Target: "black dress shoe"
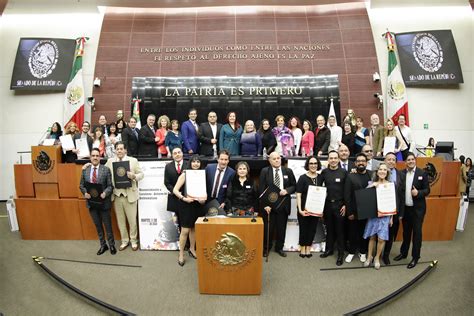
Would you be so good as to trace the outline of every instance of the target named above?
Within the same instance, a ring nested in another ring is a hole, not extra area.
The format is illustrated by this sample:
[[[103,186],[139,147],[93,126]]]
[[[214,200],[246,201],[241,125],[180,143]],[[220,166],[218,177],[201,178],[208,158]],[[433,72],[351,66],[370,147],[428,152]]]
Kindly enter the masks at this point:
[[[197,256],[193,254],[191,250],[188,250],[188,252],[189,256],[195,259],[197,259]]]
[[[287,257],[287,255],[283,250],[280,250],[276,251],[281,257]]]
[[[390,256],[384,256],[382,257],[382,261],[383,261],[385,265],[390,265],[391,263],[389,257]]]
[[[106,245],[102,245],[104,246],[101,246],[97,253],[97,255],[101,255],[108,250],[109,250],[108,246]]]
[[[325,258],[329,256],[333,255],[333,251],[325,251],[327,252],[322,252],[324,253],[320,254],[320,258]]]
[[[306,255],[301,253],[300,252],[299,257],[304,258],[306,257]]]
[[[412,269],[413,268],[417,265],[418,261],[418,259],[412,259],[408,265],[407,266],[408,269]]]
[[[268,256],[268,252],[264,250],[263,253],[263,257],[267,257]]]
[[[179,261],[178,259],[178,264],[182,267],[183,267],[185,263],[184,259],[183,261]]]
[[[117,251],[114,245],[111,245],[110,247],[110,251],[112,255],[114,255],[118,252]]]
[[[393,260],[395,261],[399,261],[406,258],[408,256],[405,256],[401,254],[397,255],[396,258],[395,256]]]
[[[310,258],[314,255],[311,254],[306,254],[306,258]]]
[[[343,256],[338,256],[336,263],[337,266],[341,266],[343,263]]]

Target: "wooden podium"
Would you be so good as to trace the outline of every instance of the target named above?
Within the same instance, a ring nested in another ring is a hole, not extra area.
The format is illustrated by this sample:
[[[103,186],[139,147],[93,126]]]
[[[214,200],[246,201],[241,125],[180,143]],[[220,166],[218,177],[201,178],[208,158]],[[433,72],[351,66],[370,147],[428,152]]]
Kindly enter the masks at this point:
[[[262,276],[263,222],[261,218],[255,218],[256,222],[251,222],[252,218],[208,218],[206,223],[203,218],[199,218],[196,223],[196,239],[198,263],[198,270],[199,290],[201,294],[257,295],[261,293]]]

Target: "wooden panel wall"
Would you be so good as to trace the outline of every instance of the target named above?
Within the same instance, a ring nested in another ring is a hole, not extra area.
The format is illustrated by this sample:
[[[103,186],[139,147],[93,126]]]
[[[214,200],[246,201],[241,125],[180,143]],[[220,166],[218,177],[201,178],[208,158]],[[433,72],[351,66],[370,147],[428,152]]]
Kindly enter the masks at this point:
[[[102,80],[101,88],[94,87],[93,94],[96,99],[96,110],[92,115],[93,124],[96,124],[99,114],[105,114],[110,122],[114,120],[117,109],[124,110],[127,120],[130,114],[131,84],[133,76],[190,76],[291,75],[338,74],[340,79],[341,111],[342,116],[348,108],[353,108],[357,114],[363,117],[368,126],[370,113],[378,113],[382,118],[383,112],[377,109],[377,101],[372,94],[381,91],[380,83],[373,83],[372,75],[378,68],[373,36],[370,23],[364,3],[345,3],[316,6],[256,7],[246,11],[238,7],[163,9],[108,8],[103,21],[94,75]],[[250,59],[228,60],[167,61],[153,62],[152,56],[140,53],[140,47],[172,47],[214,45],[246,45],[257,44],[284,45],[302,45],[315,43],[330,44],[330,50],[316,53],[316,59],[283,60],[268,59],[260,60]]]

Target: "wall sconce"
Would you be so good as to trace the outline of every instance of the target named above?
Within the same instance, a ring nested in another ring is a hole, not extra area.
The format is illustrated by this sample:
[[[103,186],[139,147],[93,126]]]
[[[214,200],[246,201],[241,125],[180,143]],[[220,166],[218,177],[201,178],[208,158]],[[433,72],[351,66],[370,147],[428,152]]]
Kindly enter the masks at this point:
[[[88,97],[87,99],[88,103],[92,110],[92,111],[96,111],[95,104],[95,98],[93,97]]]
[[[101,80],[97,77],[96,77],[93,82],[93,85],[96,87],[100,87],[101,85]]]
[[[373,82],[377,82],[380,81],[380,76],[378,72],[375,72],[373,75]]]
[[[378,109],[380,109],[383,105],[383,95],[379,93],[376,93],[375,92],[374,97],[378,99]]]

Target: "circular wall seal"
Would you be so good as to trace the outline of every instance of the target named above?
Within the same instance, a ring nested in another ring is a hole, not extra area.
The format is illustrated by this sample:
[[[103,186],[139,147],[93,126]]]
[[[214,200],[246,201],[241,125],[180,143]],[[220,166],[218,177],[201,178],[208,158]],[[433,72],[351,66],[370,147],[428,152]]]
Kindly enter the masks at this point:
[[[29,55],[28,64],[31,74],[35,77],[40,79],[48,77],[53,71],[55,69],[58,62],[59,54],[59,50],[57,45],[54,41],[50,40],[41,40],[35,44],[31,50]]]
[[[442,66],[443,60],[443,50],[439,42],[435,36],[430,33],[419,33],[414,36],[412,43],[412,52],[416,61],[423,70],[430,72],[435,72],[439,70]]]

